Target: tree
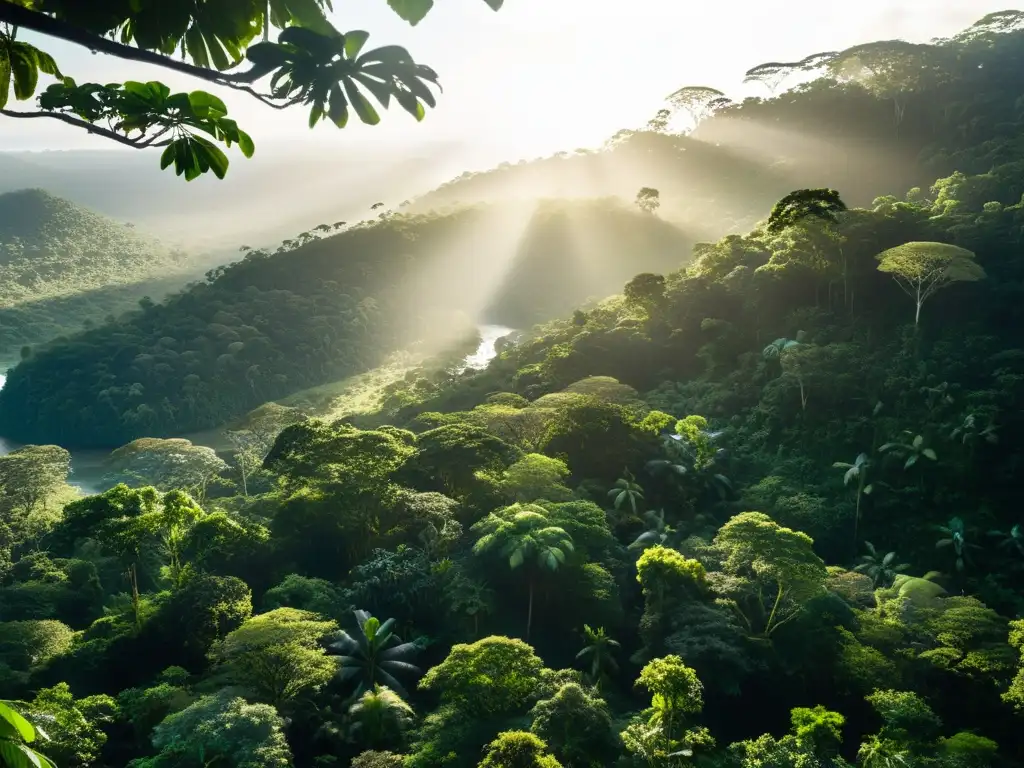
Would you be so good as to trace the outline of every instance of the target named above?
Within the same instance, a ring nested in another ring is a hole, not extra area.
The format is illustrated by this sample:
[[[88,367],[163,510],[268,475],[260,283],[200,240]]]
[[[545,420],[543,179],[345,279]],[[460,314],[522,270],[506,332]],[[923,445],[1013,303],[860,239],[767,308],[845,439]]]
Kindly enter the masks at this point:
[[[636,685],[645,687],[652,694],[651,707],[652,714],[645,725],[637,721],[621,735],[628,751],[647,758],[652,764],[667,764],[668,759],[692,756],[694,743],[705,742],[708,738],[704,729],[688,729],[688,716],[699,713],[703,708],[703,687],[695,672],[684,664],[679,656],[671,655],[650,661],[642,670]]]
[[[861,452],[856,458],[854,463],[834,462],[832,467],[845,470],[844,477],[844,485],[849,486],[852,481],[857,480],[856,490],[855,522],[853,540],[856,547],[859,526],[861,502],[863,496],[872,494],[873,486],[867,483],[867,476],[871,463],[866,453]],[[872,555],[874,554],[873,548],[869,545]]]
[[[25,446],[0,457],[0,494],[4,507],[25,517],[30,515],[49,498],[65,487],[70,470],[71,457],[68,451],[56,445],[42,446]]]
[[[129,61],[158,66],[217,86],[243,92],[276,109],[308,106],[310,128],[328,117],[339,128],[345,127],[353,110],[363,123],[374,125],[381,120],[367,93],[387,110],[392,100],[420,121],[436,100],[429,86],[438,86],[438,75],[428,67],[417,64],[405,49],[394,45],[363,52],[369,34],[363,31],[338,32],[326,19],[330,1],[248,0],[238,3],[206,4],[171,14],[153,5],[109,4],[85,14],[77,6],[0,3],[0,19],[6,30],[0,37],[4,77],[0,79],[0,115],[21,119],[51,118],[136,149],[163,147],[161,169],[174,165],[176,173],[190,180],[210,170],[223,179],[230,161],[214,140],[230,147],[236,143],[247,158],[254,153],[254,140],[229,117],[224,101],[207,92],[176,93],[160,82],[79,83],[65,76],[54,59],[43,50],[15,38],[21,28]],[[25,101],[35,94],[40,72],[58,80],[40,94],[38,111],[5,109],[12,83],[16,100]],[[390,3],[403,19],[415,25],[431,10],[432,2]],[[281,31],[276,44],[269,41],[271,28]],[[504,0],[485,0],[496,11]],[[258,85],[271,75],[269,89]],[[227,72],[246,62],[244,71]]]
[[[291,608],[279,608],[249,619],[218,643],[214,652],[228,678],[236,685],[251,692],[259,700],[280,708],[305,693],[315,692],[330,680],[335,671],[335,662],[326,656],[321,643],[336,630],[335,622],[318,620],[317,615]]]
[[[505,731],[489,744],[484,759],[478,764],[478,768],[561,768],[561,763],[554,757],[545,753],[547,745],[542,739],[531,733],[523,731]]]
[[[420,682],[419,687],[424,690],[439,692],[443,702],[453,704],[460,710],[476,717],[489,717],[521,710],[537,692],[537,682],[544,665],[531,646],[520,640],[498,636],[490,636],[469,644],[454,645],[445,660],[430,669]]]
[[[665,288],[665,277],[659,274],[649,273],[642,273],[633,277],[624,287],[623,294],[628,306],[642,309],[650,319],[657,319],[664,308],[666,303]]]
[[[966,563],[971,561],[968,555],[969,549],[978,549],[981,547],[968,541],[966,527],[963,520],[955,515],[945,526],[937,526],[937,531],[943,534],[943,538],[936,542],[936,548],[952,548],[955,560],[955,567],[958,572],[963,572]]]
[[[612,728],[612,721],[606,702],[597,695],[576,683],[565,683],[551,697],[538,702],[531,711],[532,722],[531,731],[541,738],[561,761],[570,766],[588,766],[606,762],[606,758],[617,750]]]
[[[661,203],[659,190],[648,187],[643,187],[638,191],[635,202],[638,208],[645,213],[654,215],[660,207]]]
[[[757,82],[765,86],[773,98],[781,84],[799,68],[799,63],[767,62],[747,70],[744,77],[743,83]]]
[[[415,718],[415,711],[400,696],[385,686],[376,685],[371,689],[367,690],[349,707],[348,714],[353,721],[350,730],[360,743],[370,749],[400,743],[406,730],[412,725]]]
[[[95,764],[108,737],[102,726],[114,721],[117,709],[116,702],[108,695],[97,695],[75,700],[68,683],[62,682],[53,687],[40,689],[26,711],[29,718],[35,722],[40,730],[45,730],[48,739],[42,749],[62,768],[86,768]]]
[[[154,729],[152,744],[159,751],[156,757],[144,764],[144,768],[205,768],[212,765],[222,765],[226,768],[247,768],[258,765],[262,768],[289,768],[293,765],[291,752],[284,734],[284,721],[271,705],[253,704],[224,690],[214,695],[204,696],[183,710],[170,715]]]
[[[895,564],[896,552],[891,551],[883,555],[877,552],[873,544],[865,540],[865,545],[869,554],[861,556],[861,562],[853,568],[856,572],[865,574],[870,577],[875,587],[889,587],[898,575],[911,566],[907,563]]]
[[[1009,634],[1008,641],[1010,645],[1018,651],[1019,655],[1017,672],[1007,690],[1002,693],[1002,699],[1012,706],[1017,713],[1024,712],[1024,618],[1009,622]]]
[[[701,122],[711,116],[718,110],[730,104],[731,100],[726,97],[724,93],[716,89],[704,86],[686,86],[669,95],[666,100],[673,109],[685,111],[691,119],[691,131],[697,128]]]
[[[637,581],[641,584],[649,608],[658,613],[663,613],[668,599],[677,599],[689,596],[700,596],[708,591],[708,583],[705,568],[699,561],[687,558],[676,550],[658,544],[645,550],[636,563]]]
[[[365,611],[358,610],[353,613],[357,629],[352,632],[340,630],[334,635],[330,650],[339,655],[340,666],[338,674],[342,681],[358,681],[353,697],[357,697],[379,683],[403,697],[408,698],[408,694],[395,675],[418,675],[422,671],[408,661],[423,649],[419,642],[404,642],[392,631],[395,619],[389,619],[382,623]]]
[[[207,484],[212,478],[227,469],[227,465],[210,447],[194,445],[185,438],[140,438],[113,451],[108,459],[110,474],[109,481],[113,483],[122,482],[132,485],[151,485],[162,491],[181,489],[195,494],[200,503],[204,503]]]
[[[613,499],[613,507],[618,510],[627,505],[635,516],[638,512],[638,502],[642,502],[644,497],[642,487],[635,482],[635,478],[627,468],[623,477],[619,478],[612,489],[608,491],[608,496]]]
[[[826,573],[825,565],[814,552],[812,539],[805,534],[781,526],[763,513],[745,512],[731,518],[718,532],[714,540],[715,549],[723,555],[723,571],[737,578],[737,583],[728,588],[726,596],[733,600],[749,630],[759,628],[764,637],[769,637],[782,626],[797,618],[803,610],[804,601],[823,592]]]
[[[904,465],[905,470],[915,465],[922,457],[937,462],[937,456],[934,450],[926,445],[923,436],[919,434],[912,437],[911,442],[891,442],[883,444],[878,450],[883,453],[891,452],[901,458],[906,457]],[[905,433],[909,436],[913,434],[909,431]]]
[[[646,126],[647,131],[659,133],[666,133],[671,116],[671,111],[663,108],[658,110],[654,117],[649,120]]]
[[[593,630],[589,625],[584,625],[584,636],[587,644],[576,656],[577,661],[585,661],[589,666],[588,673],[590,681],[598,686],[618,671],[618,664],[614,657],[614,651],[620,647],[620,643],[607,634],[603,626]]]
[[[563,484],[570,474],[569,469],[563,461],[540,454],[531,453],[524,456],[505,470],[499,477],[492,480],[496,488],[509,502],[529,503],[541,500],[553,502],[563,502],[572,499],[572,491]],[[480,473],[485,477],[492,477],[487,473]]]
[[[955,282],[974,282],[985,278],[985,271],[975,260],[974,253],[958,246],[936,242],[909,242],[881,252],[876,258],[879,262],[878,270],[891,276],[905,293],[915,302],[915,328],[919,325],[921,309],[925,302],[938,291]]]
[[[900,40],[887,40],[855,46],[832,56],[827,67],[840,82],[857,82],[878,97],[892,101],[895,136],[899,140],[900,128],[904,119],[908,96],[913,93],[930,73],[934,50],[934,46],[910,43]]]
[[[271,402],[263,405],[248,414],[237,429],[224,431],[224,435],[231,443],[235,451],[235,460],[242,477],[244,495],[248,496],[248,477],[260,468],[280,432],[290,425],[304,420],[305,416],[297,409]]]
[[[141,523],[148,526],[161,537],[168,556],[171,581],[176,586],[180,584],[184,567],[183,554],[186,539],[191,530],[207,513],[185,492],[178,490],[173,490],[164,495],[159,510],[143,518]]]
[[[550,524],[547,510],[537,505],[516,504],[491,513],[471,528],[479,537],[473,549],[474,554],[481,555],[497,551],[508,560],[509,567],[513,570],[525,565],[529,596],[525,639],[529,641],[532,624],[535,583],[538,571],[556,571],[566,560],[567,554],[574,551],[572,539],[564,529]]]
[[[808,218],[815,218],[830,223],[835,221],[837,214],[848,209],[835,189],[819,188],[797,190],[785,196],[775,204],[768,219],[767,232],[777,234],[790,227],[796,226]]]
[[[774,96],[780,85],[796,68],[796,63],[768,62],[754,67],[746,71],[743,81],[745,83],[757,82],[765,86],[771,96]]]
[[[793,734],[799,744],[819,757],[829,757],[836,753],[842,741],[842,729],[845,723],[845,717],[841,714],[827,709],[820,704],[812,708],[797,707],[791,710],[790,714]]]
[[[45,742],[47,737],[11,706],[12,702],[0,701],[0,759],[7,768],[56,768],[53,762],[30,746],[39,739]]]

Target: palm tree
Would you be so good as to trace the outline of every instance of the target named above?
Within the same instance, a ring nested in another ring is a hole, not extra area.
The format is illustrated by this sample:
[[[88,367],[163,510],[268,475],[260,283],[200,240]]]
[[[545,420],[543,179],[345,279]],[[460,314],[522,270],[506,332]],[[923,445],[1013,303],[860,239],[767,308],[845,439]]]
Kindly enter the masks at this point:
[[[481,534],[472,551],[478,555],[497,550],[508,559],[509,566],[513,571],[526,564],[529,595],[525,640],[529,642],[532,620],[536,571],[556,571],[574,549],[571,536],[562,528],[551,525],[545,509],[537,505],[516,504],[497,512],[493,512],[473,526],[473,530]]]
[[[848,487],[853,480],[857,480],[856,493],[855,524],[853,540],[856,547],[859,527],[861,500],[862,496],[871,494],[873,486],[867,483],[867,473],[870,466],[868,455],[862,452],[856,458],[854,463],[834,462],[832,467],[846,470],[844,476],[844,485]]]
[[[892,452],[901,457],[906,457],[904,469],[908,469],[913,466],[923,457],[933,461],[937,461],[937,455],[933,449],[925,446],[923,436],[918,434],[908,443],[891,442],[883,445],[878,449],[881,453]],[[906,435],[912,434],[907,430]]]
[[[951,440],[959,440],[963,446],[972,446],[981,439],[990,444],[998,444],[997,426],[990,422],[985,426],[981,427],[976,416],[972,414],[968,414],[961,425],[954,429],[949,436]]]
[[[408,661],[422,650],[422,644],[416,641],[404,643],[392,631],[395,619],[389,619],[383,623],[364,610],[353,611],[358,630],[353,632],[339,631],[328,648],[339,655],[340,668],[338,675],[342,681],[359,679],[353,698],[381,683],[402,697],[409,697],[407,692],[395,676],[399,674],[419,675],[420,669]]]
[[[641,486],[635,482],[635,478],[629,470],[625,468],[624,476],[616,481],[615,486],[608,492],[608,496],[614,499],[613,505],[616,510],[620,509],[627,501],[633,513],[637,514],[638,501],[643,501],[643,490]]]
[[[401,741],[402,737],[415,720],[415,713],[412,707],[397,694],[386,686],[375,685],[372,689],[366,690],[349,708],[348,713],[352,721],[348,732],[369,749]]]
[[[861,557],[862,562],[853,568],[856,572],[863,573],[871,578],[875,587],[881,586],[886,587],[890,586],[898,575],[910,567],[908,563],[903,563],[895,565],[892,564],[896,557],[896,553],[892,551],[880,556],[871,542],[865,540],[865,546],[870,553]]]
[[[783,351],[793,348],[799,345],[800,341],[784,338],[779,338],[774,341],[763,349],[762,355],[765,360],[778,359]]]
[[[652,546],[662,545],[675,533],[675,529],[666,523],[663,508],[657,511],[649,510],[644,513],[644,517],[647,521],[649,526],[648,530],[641,534],[628,546],[628,550],[643,551]]]
[[[999,544],[999,547],[1014,548],[1022,555],[1024,555],[1024,528],[1019,524],[1015,524],[1008,533],[997,530],[992,530],[987,533],[991,536],[1002,538],[1002,540]]]
[[[620,643],[609,636],[603,627],[593,629],[588,625],[584,625],[584,634],[587,644],[576,656],[577,660],[588,660],[590,669],[588,673],[590,681],[594,684],[600,686],[601,682],[617,672],[618,665],[614,657],[614,650],[620,647]]]
[[[965,524],[960,517],[952,517],[946,526],[937,526],[937,530],[945,536],[935,543],[937,548],[952,547],[954,553],[956,570],[961,573],[969,560],[968,549],[980,549],[980,546],[967,541]]]

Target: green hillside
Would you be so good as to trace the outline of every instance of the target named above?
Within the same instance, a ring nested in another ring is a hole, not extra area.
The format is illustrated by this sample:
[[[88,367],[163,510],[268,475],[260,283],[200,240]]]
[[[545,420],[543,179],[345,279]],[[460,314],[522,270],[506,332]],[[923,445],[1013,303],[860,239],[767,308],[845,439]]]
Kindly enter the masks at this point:
[[[847,151],[846,168],[858,168],[846,199],[868,205],[875,196],[928,185],[954,170],[977,177],[969,185],[971,200],[1014,205],[1021,191],[1016,180],[1017,117],[1007,76],[1022,58],[1018,34],[970,35],[907,51],[883,42],[838,58],[902,56],[929,75],[888,85],[884,73],[851,78],[852,64],[820,70],[806,83],[773,100],[752,99],[722,107],[689,136],[668,135],[662,130],[623,132],[596,156],[553,159],[462,179],[435,193],[434,205],[465,192],[487,197],[477,186],[533,173],[548,182],[562,178],[549,164],[589,165],[595,174],[613,158],[628,157],[636,170],[630,186],[657,173],[679,183],[666,185],[662,215],[643,214],[629,202],[537,199],[529,194],[494,204],[407,215],[385,214],[384,219],[302,245],[298,241],[274,254],[259,252],[166,303],[119,322],[43,348],[15,369],[0,397],[0,426],[11,438],[110,447],[142,434],[165,434],[213,427],[265,401],[357,373],[430,327],[441,333],[446,323],[426,319],[437,310],[519,327],[567,312],[588,297],[606,294],[638,271],[662,271],[687,261],[694,242],[710,242],[764,218],[776,198],[826,170],[811,151],[825,137]],[[903,107],[899,122],[893,119],[893,98]],[[943,184],[950,190],[963,186],[954,175]],[[1001,185],[1003,193],[986,197],[985,187]],[[723,141],[701,139],[719,133]]]
[[[84,323],[100,323],[108,314],[118,315],[150,292],[160,299],[170,286],[155,279],[177,274],[182,276],[177,285],[184,283],[187,272],[196,268],[185,253],[169,249],[127,225],[112,220],[37,188],[0,194],[0,355],[9,354],[21,345],[45,341],[57,335],[81,330]],[[84,297],[97,292],[101,294],[90,299]]]
[[[154,306],[72,337],[41,346],[11,372],[0,396],[0,421],[5,436],[24,441],[112,447],[142,435],[179,433],[215,427],[265,401],[364,371],[390,352],[420,338],[435,344],[462,338],[469,318],[486,311],[528,323],[566,310],[589,295],[605,293],[638,268],[660,269],[677,262],[694,242],[673,226],[614,201],[551,203],[519,210],[485,205],[441,214],[414,216],[392,215],[301,246],[296,243],[274,254],[256,250],[236,264],[212,271],[206,280]],[[586,224],[587,237],[574,239],[570,225]],[[519,222],[511,232],[505,222]]]

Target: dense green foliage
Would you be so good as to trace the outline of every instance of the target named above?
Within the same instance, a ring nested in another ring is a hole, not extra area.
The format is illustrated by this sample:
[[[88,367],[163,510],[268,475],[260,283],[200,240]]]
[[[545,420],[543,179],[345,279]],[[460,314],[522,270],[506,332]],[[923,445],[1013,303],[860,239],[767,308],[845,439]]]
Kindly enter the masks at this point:
[[[915,105],[962,127],[932,123],[932,155],[964,168],[923,188],[849,207],[831,186],[796,190],[747,233],[700,244],[677,272],[635,274],[616,295],[507,339],[484,371],[418,369],[390,385],[380,411],[329,422],[266,404],[233,430],[235,454],[223,457],[184,440],[139,438],[111,454],[112,489],[63,504],[69,456],[57,446],[32,446],[0,459],[6,525],[0,544],[0,690],[48,734],[32,746],[60,765],[107,767],[597,768],[1015,768],[1024,754],[1024,530],[1018,501],[1024,439],[1022,207],[1020,125],[1006,125],[1007,94],[1024,82],[1019,67],[989,78],[990,63],[1024,59],[1024,13],[1007,13],[938,48],[957,52],[926,99],[867,80],[901,143],[918,137]],[[60,420],[120,438],[96,413],[78,417],[77,385],[57,368],[78,344],[110,343],[109,359],[145,369],[125,329],[157,332],[208,305],[226,314],[206,320],[234,333],[249,316],[282,356],[294,354],[296,323],[260,297],[323,280],[314,270],[353,270],[380,312],[360,324],[338,312],[338,340],[377,333],[403,339],[386,287],[400,269],[362,245],[402,234],[410,220],[395,217],[337,238],[351,247],[341,267],[325,242],[276,258],[257,255],[169,302],[109,330],[54,345],[15,369],[5,419],[45,384],[46,435],[62,436]],[[852,86],[815,82],[792,97],[813,93],[825,110],[869,97]],[[246,406],[270,394],[225,373],[216,390]],[[709,89],[681,89],[672,103],[697,112]],[[939,286],[911,303],[894,275]],[[167,400],[178,396],[173,355],[166,355]],[[969,94],[969,107],[934,101],[944,94]]]
[[[171,289],[182,286],[195,265],[185,253],[169,249],[126,226],[36,189],[0,195],[0,354],[17,353],[18,347],[82,330],[84,323],[100,324],[107,315],[119,315],[147,294],[159,299]]]
[[[0,420],[5,435],[25,441],[113,447],[143,435],[165,435],[218,426],[266,401],[365,370],[380,361],[385,354],[427,333],[449,340],[467,322],[457,311],[475,311],[476,301],[462,280],[450,281],[443,275],[479,272],[475,262],[507,208],[477,206],[446,214],[389,217],[319,239],[309,234],[286,243],[276,254],[253,250],[241,262],[211,271],[206,280],[113,322],[33,350],[32,356],[12,371],[0,397]],[[637,264],[656,270],[674,263],[690,241],[674,227],[608,200],[589,204],[549,204],[532,216],[525,241],[509,257],[515,260],[515,278],[495,299],[509,309],[504,313],[528,321],[566,310],[592,293],[606,292],[627,279]],[[591,243],[573,242],[564,229],[569,222],[589,227],[598,239]],[[585,254],[594,261],[591,273],[571,283],[568,270]],[[623,263],[618,255],[628,248],[636,261]]]
[[[344,129],[352,112],[365,124],[376,125],[381,120],[370,96],[385,110],[395,103],[419,121],[437,100],[430,86],[440,86],[437,72],[416,62],[405,49],[394,45],[364,51],[370,33],[359,29],[341,33],[327,18],[331,0],[268,0],[216,1],[197,6],[159,7],[108,0],[94,0],[86,8],[54,0],[5,0],[0,7],[0,116],[25,120],[52,118],[135,149],[163,148],[159,166],[191,181],[208,172],[223,180],[230,161],[219,145],[236,146],[247,159],[255,153],[255,142],[229,115],[221,98],[201,90],[174,93],[162,82],[77,83],[48,52],[17,37],[20,30],[28,30],[132,62],[144,62],[251,95],[264,104],[281,109],[299,106],[308,107],[310,129],[325,119]],[[389,3],[399,16],[415,26],[431,10],[433,0],[404,0]],[[18,102],[35,98],[41,74],[57,80],[37,95],[39,110],[5,109],[12,95]],[[505,0],[484,0],[497,11]],[[271,27],[278,32],[277,42],[270,42]]]

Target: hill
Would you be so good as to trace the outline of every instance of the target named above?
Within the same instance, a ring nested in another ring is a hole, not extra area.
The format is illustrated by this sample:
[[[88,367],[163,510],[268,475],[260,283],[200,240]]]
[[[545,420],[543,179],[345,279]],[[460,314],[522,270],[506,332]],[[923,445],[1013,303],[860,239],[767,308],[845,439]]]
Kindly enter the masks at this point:
[[[413,148],[393,145],[362,147],[356,152],[345,144],[285,143],[261,142],[253,160],[234,164],[225,180],[198,180],[187,185],[159,169],[159,153],[116,149],[0,152],[0,193],[36,187],[120,221],[127,221],[171,244],[192,251],[226,248],[234,250],[243,242],[258,244],[278,241],[327,219],[356,221],[364,217],[372,203],[382,200],[391,205],[433,186],[462,169],[453,158],[466,154],[458,145],[434,144]]]
[[[160,299],[170,286],[158,281],[177,274],[179,287],[198,267],[186,253],[168,248],[132,228],[38,189],[0,194],[0,354],[8,354],[20,345],[40,342],[57,334],[81,330],[84,324],[101,322],[108,314],[118,314],[151,292]],[[76,302],[68,300],[98,292],[101,296]]]
[[[501,323],[531,322],[565,311],[592,294],[605,293],[636,269],[660,269],[677,262],[694,242],[675,227],[614,200],[515,206],[482,206],[420,216],[391,214],[321,239],[308,234],[304,245],[292,240],[278,252],[254,251],[239,263],[211,271],[207,279],[167,299],[83,333],[38,347],[10,373],[0,396],[0,429],[10,439],[112,448],[137,436],[187,432],[215,427],[263,402],[367,370],[386,354],[417,340],[440,347],[473,334],[472,319],[486,315]]]
[[[831,61],[804,74],[808,81],[777,97],[707,108],[692,135],[668,135],[663,125],[621,133],[600,153],[548,160],[460,180],[409,206],[409,215],[385,214],[381,220],[312,242],[316,229],[275,255],[262,252],[142,315],[51,345],[14,369],[0,398],[0,428],[14,439],[113,446],[133,436],[210,428],[266,400],[353,375],[434,325],[436,337],[445,336],[449,323],[427,320],[436,312],[462,312],[466,319],[518,327],[566,312],[576,303],[611,290],[631,273],[663,270],[687,261],[692,247],[761,220],[779,196],[808,180],[829,184],[839,175],[851,204],[911,188],[915,195],[945,173],[973,173],[972,203],[989,187],[1008,184],[995,202],[1015,204],[1017,141],[1013,94],[1024,57],[1020,31],[1005,34],[985,21],[952,40],[911,47],[884,41],[815,60]],[[667,182],[660,216],[626,212],[631,203],[538,200],[539,183],[567,195],[585,190],[587,172],[601,180],[627,164],[632,168],[627,189],[657,173]],[[482,184],[509,191],[503,179],[525,178],[523,195],[497,195],[502,203],[415,213],[457,197],[460,186],[486,198]],[[946,177],[944,189],[959,189],[959,176]],[[582,186],[557,189],[560,178]]]

